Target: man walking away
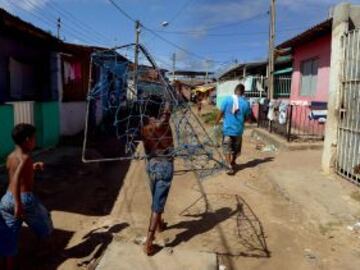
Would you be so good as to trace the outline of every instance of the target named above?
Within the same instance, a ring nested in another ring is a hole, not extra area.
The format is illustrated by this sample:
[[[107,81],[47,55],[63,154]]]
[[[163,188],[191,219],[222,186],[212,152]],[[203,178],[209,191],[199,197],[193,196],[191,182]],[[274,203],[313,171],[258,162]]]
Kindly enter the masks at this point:
[[[228,163],[230,169],[226,172],[230,175],[233,175],[235,173],[234,168],[236,164],[236,160],[237,156],[241,153],[242,143],[242,137],[244,130],[245,121],[249,118],[251,114],[251,110],[249,102],[244,97],[245,88],[243,84],[238,84],[234,91],[234,95],[226,98],[221,105],[219,114],[217,116],[215,124],[218,125],[223,117],[223,149],[226,160]]]

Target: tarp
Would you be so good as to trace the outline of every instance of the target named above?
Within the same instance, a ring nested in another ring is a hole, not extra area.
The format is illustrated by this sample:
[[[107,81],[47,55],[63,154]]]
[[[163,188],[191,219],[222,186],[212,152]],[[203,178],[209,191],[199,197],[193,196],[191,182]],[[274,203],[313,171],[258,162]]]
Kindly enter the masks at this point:
[[[274,75],[279,75],[283,74],[292,73],[293,69],[294,68],[291,67],[287,68],[280,70],[274,72]]]
[[[193,92],[198,92],[205,93],[214,89],[215,89],[216,86],[214,85],[202,85],[204,86],[199,86],[194,89]]]

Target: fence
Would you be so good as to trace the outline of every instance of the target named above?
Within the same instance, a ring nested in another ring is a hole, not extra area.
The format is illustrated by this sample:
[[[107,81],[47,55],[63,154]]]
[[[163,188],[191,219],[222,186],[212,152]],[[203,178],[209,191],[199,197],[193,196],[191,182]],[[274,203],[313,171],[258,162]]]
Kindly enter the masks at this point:
[[[271,122],[269,119],[269,105],[259,105],[258,127],[266,129],[271,133],[274,133],[283,137],[288,141],[321,141],[324,139],[325,129],[325,117],[313,116],[311,106],[291,105],[285,106],[282,113],[280,108],[274,110]]]
[[[338,132],[337,157],[337,172],[339,174],[355,184],[360,185],[360,175],[355,168],[360,162],[360,78],[360,30],[358,29],[345,34],[342,39],[343,49],[343,68],[341,81],[340,98],[341,107],[338,116],[339,125]]]

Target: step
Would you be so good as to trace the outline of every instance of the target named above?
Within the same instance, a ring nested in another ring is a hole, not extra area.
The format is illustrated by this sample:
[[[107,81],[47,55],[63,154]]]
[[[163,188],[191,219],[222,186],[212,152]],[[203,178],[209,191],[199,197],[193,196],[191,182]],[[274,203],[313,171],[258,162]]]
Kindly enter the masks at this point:
[[[158,253],[151,257],[146,256],[142,249],[142,245],[137,245],[133,243],[113,242],[108,248],[105,253],[96,269],[97,270],[177,270],[217,270],[217,258],[215,254],[187,250],[175,248],[173,249],[165,248],[159,251]]]

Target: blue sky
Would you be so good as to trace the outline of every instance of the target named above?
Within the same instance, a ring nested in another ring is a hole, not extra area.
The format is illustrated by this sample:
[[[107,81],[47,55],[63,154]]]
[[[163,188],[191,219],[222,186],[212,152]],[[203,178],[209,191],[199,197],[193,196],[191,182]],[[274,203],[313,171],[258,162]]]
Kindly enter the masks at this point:
[[[171,53],[177,53],[177,68],[202,70],[208,65],[212,69],[221,69],[233,63],[236,58],[240,62],[265,59],[267,54],[268,24],[269,18],[267,14],[269,7],[269,0],[152,0],[113,0],[132,17],[140,20],[146,27],[155,31],[159,35],[182,48],[177,48],[167,43],[145,30],[141,34],[141,40],[151,51],[160,65],[166,68],[171,68]],[[61,17],[63,21],[61,35],[69,42],[98,45],[110,47],[129,43],[134,41],[134,24],[111,5],[109,0],[0,0],[0,5],[19,17],[55,34],[56,30],[56,18]],[[342,1],[330,0],[277,0],[277,43],[288,39],[309,27],[322,21],[327,18],[330,7]],[[160,26],[163,21],[171,22],[167,27]],[[352,3],[360,3],[360,0],[353,0]]]

